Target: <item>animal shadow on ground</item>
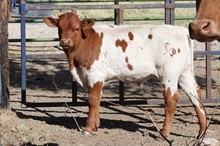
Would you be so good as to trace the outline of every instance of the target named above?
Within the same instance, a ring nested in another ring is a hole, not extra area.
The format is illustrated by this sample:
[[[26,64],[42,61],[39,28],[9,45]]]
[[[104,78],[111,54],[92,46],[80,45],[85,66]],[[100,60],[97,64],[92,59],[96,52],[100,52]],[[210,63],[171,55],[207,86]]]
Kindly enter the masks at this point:
[[[51,110],[44,111],[46,110],[41,110],[38,108],[34,107],[34,108],[23,109],[13,109],[13,110],[19,118],[24,119],[31,119],[45,122],[48,124],[61,126],[66,128],[80,131],[79,130],[73,118],[74,114],[73,112],[67,114],[71,114],[73,116],[65,116],[65,113],[63,114],[64,116],[56,116],[52,115],[57,113],[54,113],[59,111],[56,111]],[[141,125],[135,122],[129,121],[130,120],[125,121],[118,119],[108,119],[102,118],[102,114],[110,114],[112,113],[102,112],[100,113],[101,117],[101,124],[100,128],[111,129],[122,129],[127,131],[134,132],[139,131],[139,129],[147,129],[147,130],[156,132],[156,128],[152,127],[141,126]],[[133,118],[135,118],[145,123],[147,124],[145,125],[151,124],[151,121],[149,119],[138,116],[133,113],[130,113],[122,110],[118,110],[117,108],[112,107],[108,109],[110,110],[116,114],[117,115],[119,114],[125,116],[123,115],[129,116]],[[77,116],[75,118],[80,127],[83,127],[86,122],[87,116]],[[29,114],[29,112],[36,112],[41,113],[45,115],[46,116],[37,116],[37,114]],[[76,112],[81,112],[85,114],[87,114],[87,112],[77,110]],[[105,108],[109,107],[110,106],[105,106]],[[62,115],[62,112],[58,113]],[[71,108],[72,109],[75,107]]]

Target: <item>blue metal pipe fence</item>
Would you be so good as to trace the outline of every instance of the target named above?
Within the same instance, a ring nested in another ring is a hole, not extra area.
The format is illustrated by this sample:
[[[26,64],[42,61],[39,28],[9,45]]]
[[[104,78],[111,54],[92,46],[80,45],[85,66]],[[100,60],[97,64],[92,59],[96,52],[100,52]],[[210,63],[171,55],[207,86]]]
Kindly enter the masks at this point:
[[[28,39],[26,39],[26,15],[28,10],[57,10],[88,9],[112,9],[119,10],[118,16],[117,19],[116,24],[123,24],[124,19],[123,16],[123,10],[126,9],[137,9],[156,8],[164,8],[165,10],[165,23],[167,24],[171,24],[173,25],[175,21],[175,8],[183,8],[188,7],[192,8],[195,7],[195,3],[185,4],[175,3],[175,0],[164,0],[164,4],[127,4],[121,5],[123,4],[107,5],[59,5],[47,3],[40,4],[42,3],[35,4],[37,3],[33,3],[28,4],[25,0],[21,0],[19,4],[19,11],[21,22],[21,78],[22,76],[21,83],[21,103],[26,105],[26,59],[28,59],[39,58],[39,55],[26,55],[26,41],[28,41]],[[205,52],[204,51],[196,52],[195,53],[195,54],[200,55],[220,55],[220,51],[211,51],[209,50]],[[124,85],[121,81],[119,84],[119,94],[120,96],[119,101],[122,102],[124,101]],[[77,85],[76,83],[72,83],[73,88],[72,89],[73,102],[76,102],[76,95],[77,97],[76,89]],[[40,57],[42,57],[41,54]],[[55,41],[57,40],[56,38]],[[206,95],[209,96],[211,95]]]
[[[21,16],[21,59],[22,57],[21,62],[21,84],[22,82],[21,87],[21,91],[22,103],[26,103],[26,28],[25,15],[27,11],[26,10],[26,4],[25,0],[21,0],[19,10],[19,12]]]

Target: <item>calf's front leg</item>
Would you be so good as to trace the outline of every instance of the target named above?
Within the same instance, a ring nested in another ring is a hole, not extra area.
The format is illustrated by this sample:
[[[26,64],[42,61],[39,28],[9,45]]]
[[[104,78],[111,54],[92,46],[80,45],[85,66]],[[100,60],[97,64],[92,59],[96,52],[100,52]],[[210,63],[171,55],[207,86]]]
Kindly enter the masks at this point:
[[[93,131],[97,131],[99,126],[100,126],[100,117],[99,113],[101,97],[102,90],[103,84],[102,82],[97,82],[91,87],[89,87],[88,94],[88,100],[89,110],[88,117],[86,123],[86,125],[84,129],[84,134],[88,134],[92,132]]]

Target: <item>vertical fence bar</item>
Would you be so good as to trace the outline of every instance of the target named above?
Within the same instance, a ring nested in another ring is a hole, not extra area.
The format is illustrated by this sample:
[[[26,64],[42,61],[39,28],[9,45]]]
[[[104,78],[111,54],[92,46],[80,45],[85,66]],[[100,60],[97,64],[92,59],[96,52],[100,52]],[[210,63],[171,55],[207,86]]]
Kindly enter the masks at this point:
[[[116,9],[114,11],[114,17],[115,17],[114,21],[115,19],[114,24],[117,25],[124,23],[123,22],[123,20],[121,18],[123,15],[120,14],[123,13],[123,10],[119,9],[120,10]],[[121,81],[119,81],[119,102],[121,105],[124,101],[124,83]],[[119,0],[115,0],[114,4],[116,5],[119,4]]]
[[[170,14],[170,24],[173,25],[175,24],[175,6],[175,0],[170,0],[170,3],[173,4],[174,4],[173,7],[174,5],[174,7],[170,9],[171,13]]]
[[[212,90],[211,85],[212,87],[211,82],[211,55],[209,54],[210,55],[206,55],[206,97],[207,99],[211,99],[211,88]],[[211,44],[210,42],[206,42],[206,51],[211,51]]]
[[[122,104],[124,103],[124,83],[121,81],[119,81],[119,103]],[[124,8],[122,7],[119,8],[118,19],[118,24],[120,24],[120,25],[124,23]]]
[[[175,6],[175,5],[173,5],[174,7],[172,8],[167,8],[168,3],[169,4],[175,4],[175,1],[176,0],[165,0],[165,24],[169,24],[174,25],[175,19],[175,11],[174,10]]]
[[[121,81],[119,81],[119,103],[122,104],[124,103],[124,83]]]
[[[120,25],[124,24],[124,8],[121,6],[119,9],[119,23]]]
[[[166,4],[169,4],[170,2],[170,0],[165,0],[165,24],[170,24],[170,9],[166,8]]]
[[[72,103],[76,103],[77,101],[77,82],[76,81],[72,81]]]
[[[119,24],[119,10],[118,9],[114,9],[114,24],[117,25]],[[114,4],[117,5],[119,4],[119,0],[114,0]]]
[[[21,103],[24,104],[26,103],[26,22],[25,24],[26,17],[25,19],[26,11],[26,2],[25,0],[21,0],[20,3],[19,11],[21,18],[21,85],[22,83],[21,88]]]

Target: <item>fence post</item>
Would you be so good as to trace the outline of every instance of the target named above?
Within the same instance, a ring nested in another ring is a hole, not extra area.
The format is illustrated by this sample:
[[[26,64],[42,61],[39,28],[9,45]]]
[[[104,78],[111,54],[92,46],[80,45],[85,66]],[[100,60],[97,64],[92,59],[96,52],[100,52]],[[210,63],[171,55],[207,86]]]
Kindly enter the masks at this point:
[[[26,18],[25,19],[26,11],[26,2],[25,0],[21,0],[20,3],[19,11],[21,18],[21,85],[22,83],[21,88],[21,103],[24,104],[26,103],[26,26],[25,22]]]
[[[206,97],[207,99],[211,99],[211,88],[212,90],[211,85],[212,87],[211,82],[211,55],[209,54],[207,55],[206,56]],[[206,42],[206,46],[205,44],[206,48],[206,51],[211,51],[211,44],[210,42]]]
[[[118,9],[114,9],[114,24],[117,25],[119,24],[119,10]],[[119,4],[119,0],[114,0],[114,4],[117,5]]]
[[[10,13],[10,2],[7,0],[1,0],[0,3],[0,42],[0,108],[9,108],[10,104],[9,95],[9,69],[8,50],[8,21]]]
[[[118,25],[122,25],[124,22],[124,8],[122,7],[118,8],[120,9],[115,10],[115,24]],[[119,103],[122,104],[124,103],[124,82],[120,81],[119,82]],[[115,0],[116,4],[119,4],[118,0]]]
[[[121,9],[115,9],[114,12],[114,24],[117,25],[122,24],[123,22],[123,8],[119,8]],[[121,81],[119,81],[119,102],[121,105],[124,101],[124,83]],[[114,3],[115,5],[119,4],[119,0],[115,0]]]
[[[72,82],[71,80],[72,84],[72,103],[77,103],[77,82],[75,81],[73,81],[73,76],[72,78]]]
[[[174,25],[175,19],[175,10],[174,12],[175,4],[175,0],[165,0],[165,24],[169,24]],[[167,8],[168,4],[174,4],[173,7],[174,8],[169,8],[171,7]]]

